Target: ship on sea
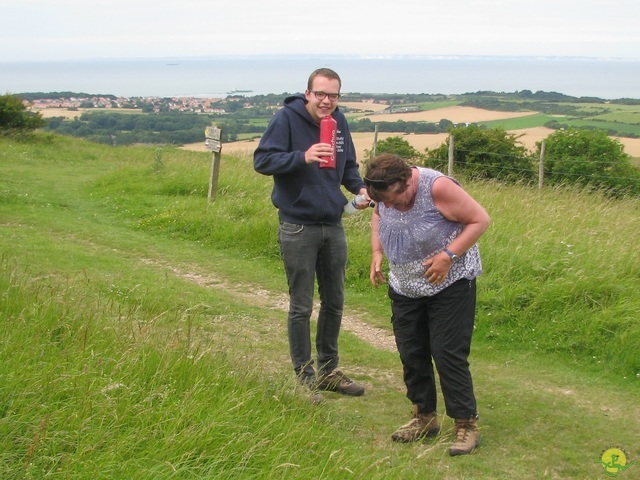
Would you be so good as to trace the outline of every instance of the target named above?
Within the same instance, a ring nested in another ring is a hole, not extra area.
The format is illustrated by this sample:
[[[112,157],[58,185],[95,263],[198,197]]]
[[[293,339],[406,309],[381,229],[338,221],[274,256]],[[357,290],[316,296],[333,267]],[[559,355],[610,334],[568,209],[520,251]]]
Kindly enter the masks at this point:
[[[230,94],[248,93],[252,93],[254,91],[252,90],[246,90],[234,89],[225,93]]]

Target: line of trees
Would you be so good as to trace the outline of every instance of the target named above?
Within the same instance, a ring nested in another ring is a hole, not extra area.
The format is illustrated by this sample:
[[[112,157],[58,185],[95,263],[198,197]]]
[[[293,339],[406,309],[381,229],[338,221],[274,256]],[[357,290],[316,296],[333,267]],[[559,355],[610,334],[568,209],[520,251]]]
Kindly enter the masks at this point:
[[[383,121],[373,122],[368,118],[363,118],[354,122],[350,122],[350,128],[352,132],[373,132],[377,129],[379,132],[410,133],[422,134],[425,133],[446,133],[453,123],[447,119],[443,119],[436,123],[430,122],[423,122],[398,120],[394,122],[387,122]]]
[[[118,144],[150,143],[167,144],[183,144],[203,141],[205,128],[214,122],[222,127],[224,143],[235,141],[241,136],[252,135],[259,136],[264,133],[266,123],[257,123],[250,117],[232,116],[234,117],[172,112],[150,114],[123,114],[100,111],[82,113],[79,117],[69,120],[62,117],[53,117],[48,120],[45,130],[61,134],[84,138],[99,143],[112,144],[115,137]],[[394,122],[373,122],[367,117],[349,124],[353,132],[373,132],[377,129],[381,132],[408,133],[446,133],[453,123],[445,118],[435,123],[398,120]]]
[[[84,138],[94,142],[111,144],[116,137],[118,144],[149,143],[168,144],[183,144],[204,141],[204,130],[214,122],[222,127],[224,142],[236,141],[241,135],[254,134],[258,137],[264,133],[266,123],[257,123],[250,118],[220,116],[199,114],[187,114],[175,112],[148,114],[124,114],[101,111],[83,113],[77,118],[70,120],[60,117],[53,117],[47,120],[46,130],[60,134]],[[393,122],[372,122],[368,117],[349,124],[353,132],[374,132],[377,126],[379,132],[410,133],[446,133],[453,122],[443,119],[438,123],[405,121],[400,120]]]
[[[152,114],[126,114],[97,111],[84,113],[72,120],[67,120],[63,117],[53,117],[49,119],[45,130],[60,134],[84,138],[98,143],[126,145],[140,143],[163,144],[175,144],[179,145],[204,141],[204,130],[214,122],[223,124],[223,142],[237,141],[239,135],[248,134],[261,135],[264,131],[264,126],[253,124],[249,119],[235,118],[230,118],[220,121],[220,117],[209,115],[172,112]]]

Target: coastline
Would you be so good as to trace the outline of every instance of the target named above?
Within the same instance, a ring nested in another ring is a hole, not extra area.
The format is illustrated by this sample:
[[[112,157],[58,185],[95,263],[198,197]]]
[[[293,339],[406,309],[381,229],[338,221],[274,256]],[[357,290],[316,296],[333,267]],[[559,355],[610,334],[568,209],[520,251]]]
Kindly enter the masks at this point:
[[[336,70],[343,79],[343,92],[415,94],[459,94],[481,91],[511,92],[524,90],[558,92],[577,97],[597,97],[605,99],[640,98],[640,58],[467,56],[355,55],[322,55],[306,56],[258,55],[254,56],[229,56],[85,59],[86,60],[0,62],[0,90],[13,93],[70,91],[96,94],[108,92],[125,97],[212,97],[233,90],[253,90],[254,94],[294,93],[304,90],[309,73],[319,67],[325,66]]]

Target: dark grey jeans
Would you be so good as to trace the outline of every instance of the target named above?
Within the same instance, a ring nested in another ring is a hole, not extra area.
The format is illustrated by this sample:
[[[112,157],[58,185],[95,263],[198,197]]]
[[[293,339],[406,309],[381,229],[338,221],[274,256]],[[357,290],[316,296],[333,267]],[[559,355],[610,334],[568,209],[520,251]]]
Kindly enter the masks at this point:
[[[290,300],[288,319],[288,334],[291,358],[295,372],[303,381],[315,375],[311,351],[310,318],[312,314],[316,279],[317,279],[320,302],[316,335],[316,346],[318,366],[320,370],[330,371],[338,367],[338,337],[343,313],[345,272],[347,259],[347,242],[342,224],[334,225],[303,225],[280,222],[278,239],[288,283]]]
[[[432,297],[410,298],[400,295],[389,287],[389,296],[392,301],[392,323],[398,349],[403,366],[404,380],[407,390],[407,397],[417,406],[420,413],[428,413],[436,410],[436,379],[433,366],[434,362],[439,376],[447,415],[455,419],[469,419],[476,415],[476,402],[468,360],[474,324],[476,299],[476,280],[461,279]]]

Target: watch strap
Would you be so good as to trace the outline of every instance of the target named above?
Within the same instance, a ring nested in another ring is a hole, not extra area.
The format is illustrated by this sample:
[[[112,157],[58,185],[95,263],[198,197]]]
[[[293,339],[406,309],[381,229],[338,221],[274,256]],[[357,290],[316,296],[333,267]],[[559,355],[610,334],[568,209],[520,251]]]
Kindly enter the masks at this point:
[[[458,257],[458,256],[446,248],[445,247],[444,251],[450,258],[452,262],[456,260]]]

